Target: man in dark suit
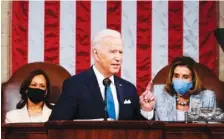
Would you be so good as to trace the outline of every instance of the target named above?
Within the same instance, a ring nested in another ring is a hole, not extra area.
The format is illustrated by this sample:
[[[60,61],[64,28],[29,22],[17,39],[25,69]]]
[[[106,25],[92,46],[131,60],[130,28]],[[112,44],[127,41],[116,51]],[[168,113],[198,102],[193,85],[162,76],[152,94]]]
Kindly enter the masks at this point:
[[[52,112],[49,120],[63,120],[86,119],[98,119],[103,118],[105,119],[110,118],[114,120],[136,120],[145,118],[150,117],[147,112],[151,110],[149,103],[154,98],[146,93],[142,94],[139,100],[135,86],[129,82],[116,76],[115,74],[118,73],[122,62],[123,50],[123,45],[121,36],[119,32],[110,29],[106,29],[98,33],[94,38],[92,42],[92,54],[95,60],[94,65],[88,70],[74,76],[64,81],[61,95]],[[141,103],[141,109],[139,108]]]

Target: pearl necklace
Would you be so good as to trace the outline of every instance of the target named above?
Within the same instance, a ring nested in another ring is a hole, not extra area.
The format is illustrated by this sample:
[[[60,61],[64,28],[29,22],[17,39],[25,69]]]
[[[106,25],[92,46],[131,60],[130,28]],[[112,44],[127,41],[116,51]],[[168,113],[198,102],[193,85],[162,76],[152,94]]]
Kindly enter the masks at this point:
[[[185,101],[180,101],[179,96],[177,96],[176,100],[177,104],[181,106],[185,106],[189,104],[189,99],[188,99]]]

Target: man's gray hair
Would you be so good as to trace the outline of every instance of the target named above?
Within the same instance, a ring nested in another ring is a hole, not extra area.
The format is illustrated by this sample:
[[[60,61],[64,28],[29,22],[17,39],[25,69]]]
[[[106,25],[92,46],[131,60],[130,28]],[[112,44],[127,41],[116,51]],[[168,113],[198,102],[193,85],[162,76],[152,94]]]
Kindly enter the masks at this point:
[[[96,34],[96,35],[92,40],[91,44],[92,48],[96,47],[100,46],[96,44],[99,44],[104,38],[108,37],[119,38],[121,38],[121,36],[120,32],[110,29],[105,29],[101,31]]]

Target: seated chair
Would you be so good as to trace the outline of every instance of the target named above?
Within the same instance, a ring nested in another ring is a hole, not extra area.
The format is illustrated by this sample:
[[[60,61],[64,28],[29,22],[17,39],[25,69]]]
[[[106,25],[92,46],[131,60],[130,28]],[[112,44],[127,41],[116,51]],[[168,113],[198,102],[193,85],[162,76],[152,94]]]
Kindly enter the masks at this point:
[[[1,100],[2,98],[1,105],[2,103],[1,118],[2,116],[1,121],[4,122],[6,112],[10,111],[11,110],[16,109],[16,104],[21,100],[21,96],[19,92],[22,81],[28,76],[30,72],[37,69],[41,69],[44,70],[49,77],[51,83],[52,89],[52,93],[50,97],[50,103],[55,103],[58,99],[60,95],[61,91],[61,88],[64,80],[72,76],[70,74],[66,69],[58,65],[47,63],[40,62],[36,62],[34,63],[27,64],[18,69],[10,78],[8,81],[2,84],[2,91],[1,89],[2,96]]]
[[[198,63],[196,67],[199,73],[200,78],[202,82],[202,85],[207,89],[214,91],[216,95],[217,103],[217,107],[221,108],[224,112],[224,82],[219,80],[215,73],[209,69],[209,68],[202,64]],[[167,79],[170,66],[168,65],[161,69],[154,78],[153,81],[154,84],[165,84]]]

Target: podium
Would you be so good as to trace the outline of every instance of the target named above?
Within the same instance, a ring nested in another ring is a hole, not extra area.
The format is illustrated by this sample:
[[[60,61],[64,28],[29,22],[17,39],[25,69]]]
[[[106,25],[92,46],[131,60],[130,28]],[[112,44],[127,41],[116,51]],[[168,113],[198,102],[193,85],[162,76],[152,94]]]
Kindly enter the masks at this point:
[[[62,121],[58,122],[49,122],[45,124],[48,130],[48,139],[142,139],[146,138],[151,139],[161,139],[163,138],[162,129],[164,128],[165,124],[162,122],[137,121],[109,121],[101,122],[103,121],[73,122],[65,122]]]
[[[12,124],[2,124],[1,127],[1,138],[4,139],[47,139],[47,132],[46,128],[45,128],[43,123],[37,123],[33,124],[29,123],[14,123]]]
[[[153,121],[49,121],[51,122],[31,124],[27,123],[13,124],[2,124],[2,133],[1,135],[2,139],[224,139],[224,124],[206,124],[184,123],[176,123]]]

